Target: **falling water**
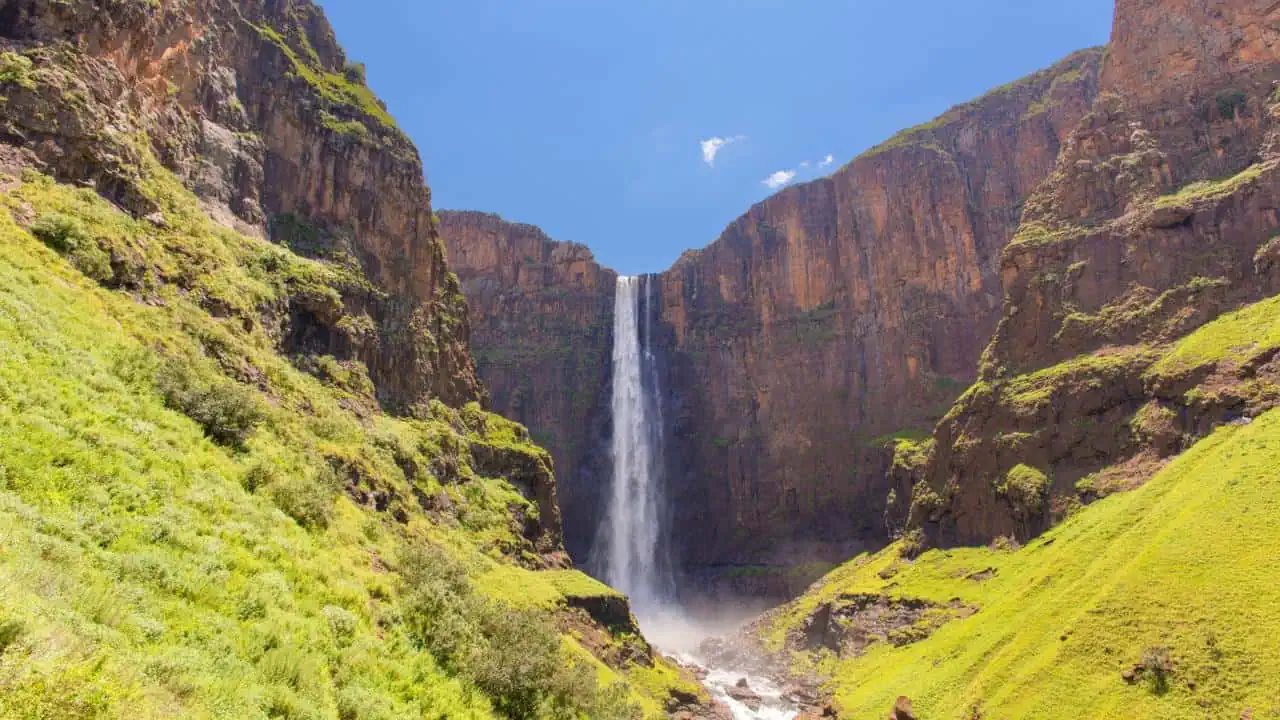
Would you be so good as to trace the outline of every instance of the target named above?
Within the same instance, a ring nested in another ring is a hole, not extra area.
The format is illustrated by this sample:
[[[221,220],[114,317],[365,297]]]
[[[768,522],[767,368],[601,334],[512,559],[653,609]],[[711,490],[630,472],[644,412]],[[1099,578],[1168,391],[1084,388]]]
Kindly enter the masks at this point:
[[[605,528],[607,555],[604,571],[608,582],[631,596],[637,614],[659,609],[667,595],[658,561],[661,498],[656,447],[659,441],[660,411],[655,398],[656,366],[651,347],[652,323],[645,317],[642,334],[640,288],[646,287],[645,309],[651,308],[648,281],[639,277],[621,277],[617,280],[614,327],[612,411],[614,427],[612,446],[613,481]]]
[[[606,582],[628,594],[643,632],[660,647],[687,662],[701,663],[696,650],[699,639],[707,636],[706,630],[686,616],[674,599],[674,587],[661,556],[663,512],[662,467],[662,407],[658,367],[653,350],[654,307],[650,277],[619,277],[616,288],[614,326],[612,412],[612,486],[599,537],[603,553],[597,557]],[[788,720],[798,713],[769,681],[751,677],[751,685],[758,690],[764,705],[754,710],[730,697],[729,690],[745,674],[722,668],[709,668],[706,683],[713,696],[725,704],[736,720]]]

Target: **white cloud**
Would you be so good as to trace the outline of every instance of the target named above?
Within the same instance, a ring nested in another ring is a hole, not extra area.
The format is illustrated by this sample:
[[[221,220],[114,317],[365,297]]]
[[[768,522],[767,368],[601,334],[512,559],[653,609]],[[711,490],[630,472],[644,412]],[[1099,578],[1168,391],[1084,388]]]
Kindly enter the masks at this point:
[[[762,182],[771,189],[778,189],[790,183],[796,176],[797,172],[793,170],[781,170],[772,174]]]
[[[726,138],[717,136],[700,142],[702,152],[704,161],[707,165],[714,167],[716,158],[718,154],[724,147],[748,139],[743,134]]]
[[[829,167],[834,164],[835,160],[833,154],[828,154],[818,165],[819,168],[822,169]]]
[[[800,170],[801,169],[806,169],[810,168],[811,164],[811,162],[807,160],[806,161],[802,161],[799,165]]]

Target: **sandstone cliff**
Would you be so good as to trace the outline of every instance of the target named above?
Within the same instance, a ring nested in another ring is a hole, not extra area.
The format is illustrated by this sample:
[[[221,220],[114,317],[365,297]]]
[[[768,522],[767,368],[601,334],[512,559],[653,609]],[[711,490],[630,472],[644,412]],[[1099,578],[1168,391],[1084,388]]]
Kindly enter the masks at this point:
[[[448,249],[450,267],[457,273],[469,305],[475,361],[497,411],[530,427],[536,440],[554,455],[567,547],[576,558],[587,557],[603,508],[600,493],[611,477],[608,449],[612,324],[616,272],[600,267],[585,246],[555,242],[533,226],[505,222],[497,216],[471,212],[440,211],[440,229]]]
[[[883,542],[889,454],[880,438],[901,431],[925,432],[974,376],[983,343],[996,326],[1001,301],[1000,253],[1013,234],[1024,200],[1051,171],[1063,140],[1088,109],[1096,92],[1101,50],[1090,50],[950,111],[871,150],[830,177],[788,189],[754,207],[708,248],[687,254],[662,277],[661,314],[669,330],[672,406],[678,408],[670,473],[678,541],[689,564],[783,564],[816,558],[842,559],[861,542]]]
[[[59,179],[87,183],[140,217],[155,212],[137,187],[137,166],[152,154],[184,180],[226,224],[269,235],[296,252],[344,264],[351,270],[351,281],[335,292],[299,293],[278,333],[290,351],[363,361],[385,406],[400,411],[423,408],[432,397],[460,405],[481,393],[469,353],[464,300],[445,263],[417,151],[364,83],[362,67],[348,64],[323,13],[309,2],[203,0],[184,2],[6,0],[0,4],[0,33],[4,37],[6,78],[21,74],[24,82],[7,82],[0,114],[4,139]]]
[[[1022,225],[1003,257],[1001,271],[1007,297],[998,329],[984,357],[982,379],[938,427],[933,458],[921,471],[909,520],[937,543],[984,542],[1000,535],[1032,536],[1097,492],[1099,482],[1114,489],[1143,481],[1159,463],[1224,421],[1254,415],[1274,403],[1268,354],[1239,359],[1215,358],[1170,374],[1169,344],[1224,313],[1280,291],[1274,260],[1280,198],[1278,106],[1274,83],[1280,76],[1280,10],[1272,3],[1239,0],[1221,3],[1120,1],[1117,5],[1113,43],[1105,63],[1100,94],[1091,111],[1070,134],[1052,175],[1028,202]]]

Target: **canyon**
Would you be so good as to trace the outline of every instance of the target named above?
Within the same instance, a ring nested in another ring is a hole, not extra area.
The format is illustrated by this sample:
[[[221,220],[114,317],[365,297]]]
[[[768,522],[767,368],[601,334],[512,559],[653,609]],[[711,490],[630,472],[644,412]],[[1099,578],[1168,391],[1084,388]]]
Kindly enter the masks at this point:
[[[829,176],[778,191],[660,274],[622,278],[578,245],[484,212],[435,210],[418,151],[343,52],[322,10],[307,0],[0,0],[0,696],[0,718],[216,717],[364,720],[404,717],[651,719],[894,717],[1262,717],[1280,696],[1280,530],[1275,472],[1280,460],[1280,7],[1272,0],[1117,0],[1110,45],[1082,51],[884,141]],[[744,606],[777,605],[733,630]]]
[[[1001,313],[1000,255],[1015,232],[1024,202],[1052,171],[1062,144],[1096,97],[1103,51],[1089,49],[896,136],[826,178],[788,188],[754,207],[705,249],[687,252],[671,269],[655,277],[656,351],[661,359],[666,416],[665,465],[675,555],[692,582],[779,597],[796,593],[813,579],[813,570],[889,540],[883,520],[891,490],[906,499],[911,490],[890,481],[894,436],[925,435],[976,376],[979,356]],[[477,365],[495,410],[527,424],[555,456],[568,550],[579,560],[589,560],[607,471],[607,403],[613,277],[583,246],[555,242],[535,228],[480,213],[441,211],[441,233],[469,304]]]

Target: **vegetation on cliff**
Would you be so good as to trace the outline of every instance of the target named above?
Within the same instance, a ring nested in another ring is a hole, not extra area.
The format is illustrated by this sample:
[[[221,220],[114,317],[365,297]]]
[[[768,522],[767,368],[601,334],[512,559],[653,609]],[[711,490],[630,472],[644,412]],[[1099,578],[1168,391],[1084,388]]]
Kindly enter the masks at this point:
[[[1141,488],[1101,500],[1020,549],[962,548],[929,551],[914,561],[902,560],[897,546],[855,559],[814,586],[803,598],[779,611],[761,630],[766,644],[774,650],[801,645],[807,620],[826,603],[839,608],[846,598],[866,594],[977,608],[970,617],[953,616],[923,639],[908,644],[874,641],[861,653],[815,650],[798,656],[829,678],[843,717],[877,717],[901,695],[910,696],[920,717],[1001,719],[1107,717],[1156,718],[1238,717],[1272,708],[1280,686],[1274,667],[1280,666],[1280,601],[1272,579],[1280,569],[1280,527],[1274,521],[1280,497],[1273,468],[1280,466],[1280,411],[1272,411],[1243,426],[1225,426],[1183,455]]]
[[[368,394],[359,364],[318,363],[338,370],[316,377],[276,352],[269,317],[256,315],[302,291],[320,295],[342,278],[339,270],[212,224],[166,171],[153,167],[146,183],[164,216],[140,223],[95,195],[31,172],[4,178],[0,206],[0,519],[6,547],[0,562],[0,615],[5,647],[0,655],[0,717],[343,717],[597,717],[659,711],[662,698],[636,697],[622,674],[602,672],[553,619],[577,600],[617,595],[575,571],[535,569],[559,561],[537,504],[511,484],[549,482],[545,452],[529,444],[524,430],[473,405],[458,412],[437,403],[430,419],[398,419],[382,414]],[[493,446],[528,457],[544,477],[481,475],[474,459]],[[597,676],[619,683],[608,691]]]

